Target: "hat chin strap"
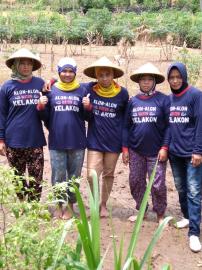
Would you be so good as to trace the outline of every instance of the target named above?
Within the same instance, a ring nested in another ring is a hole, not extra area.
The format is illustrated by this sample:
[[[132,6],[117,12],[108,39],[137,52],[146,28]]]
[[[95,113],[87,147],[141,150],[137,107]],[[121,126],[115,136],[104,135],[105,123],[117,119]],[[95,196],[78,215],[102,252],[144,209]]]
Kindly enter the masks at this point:
[[[140,88],[141,94],[143,94],[145,96],[151,96],[155,91],[156,86],[156,82],[155,77],[153,83],[153,84],[150,90],[146,92],[144,91]]]

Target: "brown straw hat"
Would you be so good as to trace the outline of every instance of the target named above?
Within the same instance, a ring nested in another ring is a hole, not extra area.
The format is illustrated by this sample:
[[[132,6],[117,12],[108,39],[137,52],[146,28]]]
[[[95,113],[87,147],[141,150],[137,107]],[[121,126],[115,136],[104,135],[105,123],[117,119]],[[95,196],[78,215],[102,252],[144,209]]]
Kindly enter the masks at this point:
[[[157,85],[158,84],[162,83],[165,79],[164,75],[159,71],[157,67],[150,63],[146,63],[133,72],[130,77],[131,80],[137,82],[135,83],[139,83],[139,80],[142,75],[153,75],[155,77],[156,81]]]
[[[122,76],[124,73],[124,71],[118,66],[112,62],[106,57],[102,57],[92,64],[86,68],[84,69],[83,73],[87,76],[92,78],[96,78],[95,68],[101,67],[105,67],[112,68],[114,72],[114,78],[118,78]]]
[[[25,58],[32,59],[33,61],[33,71],[38,70],[41,66],[42,65],[40,60],[38,56],[34,55],[32,52],[25,48],[22,48],[20,49],[14,53],[7,59],[5,63],[6,63],[6,65],[10,68],[12,68],[12,66],[14,62],[15,59]]]

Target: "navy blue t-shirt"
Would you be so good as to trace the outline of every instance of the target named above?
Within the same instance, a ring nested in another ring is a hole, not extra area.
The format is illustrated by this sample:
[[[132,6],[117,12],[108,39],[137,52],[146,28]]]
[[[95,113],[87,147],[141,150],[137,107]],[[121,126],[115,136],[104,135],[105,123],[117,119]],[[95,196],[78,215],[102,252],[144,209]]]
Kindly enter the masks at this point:
[[[43,147],[46,143],[42,127],[42,124],[36,108],[36,105],[40,96],[39,92],[43,89],[44,81],[40,78],[36,77],[32,77],[30,82],[23,83],[19,81],[15,80],[9,80],[4,83],[1,88],[0,93],[0,139],[4,140],[6,145],[10,147],[17,148],[25,148],[32,147],[30,148]]]
[[[181,157],[191,157],[192,154],[202,154],[202,95],[201,91],[197,89],[192,86],[188,86],[179,93],[177,94],[171,89],[174,93],[170,95],[171,104],[169,121],[170,127],[170,132],[171,138],[169,150],[171,154]],[[188,85],[187,78],[187,71],[185,66],[183,63],[175,62],[168,67],[168,80],[171,70],[174,68],[178,70],[181,75],[184,84]]]
[[[161,147],[164,146],[168,147],[169,143],[169,127],[168,122],[170,103],[169,97],[160,92],[156,91],[153,95],[148,97],[141,95],[141,94],[131,98],[128,104],[127,109],[125,114],[123,136],[123,147],[128,147],[141,154],[147,156],[153,156],[157,155]]]
[[[197,89],[193,87],[190,87],[186,90],[180,95],[171,94],[170,98],[171,100],[170,115],[169,119],[170,127],[171,141],[169,149],[171,154],[182,157],[191,157],[192,153],[198,154],[202,154],[202,107],[201,109],[202,103],[202,93]]]
[[[86,91],[85,87],[81,85],[79,88],[72,91],[63,91],[58,89],[54,84],[51,89],[51,92],[47,94],[48,99],[48,103],[46,106],[44,111],[40,111],[40,114],[43,120],[44,119],[49,130],[49,149],[52,150],[77,149],[86,149],[86,141],[85,118],[85,113],[83,108],[82,101],[83,97],[86,96]]]
[[[100,96],[93,90],[93,85],[96,83],[90,83],[86,85],[87,89],[90,94],[90,99],[92,106],[92,111],[88,126],[87,141],[87,149],[103,152],[112,152],[117,153],[121,152],[122,142],[122,136],[123,122],[125,110],[129,99],[128,93],[126,89],[122,87],[120,92],[116,96],[109,98],[104,97]]]

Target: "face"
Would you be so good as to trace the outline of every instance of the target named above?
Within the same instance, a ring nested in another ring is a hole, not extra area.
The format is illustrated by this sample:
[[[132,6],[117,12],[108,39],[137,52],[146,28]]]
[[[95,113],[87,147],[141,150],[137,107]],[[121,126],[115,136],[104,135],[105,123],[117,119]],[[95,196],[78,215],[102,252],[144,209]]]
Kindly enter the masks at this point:
[[[147,93],[148,92],[151,90],[154,84],[154,78],[150,75],[143,75],[139,80],[139,84],[142,91]]]
[[[172,69],[169,75],[168,81],[170,85],[171,88],[175,90],[181,89],[179,88],[182,86],[183,82],[183,80],[180,73],[177,69]]]
[[[69,83],[73,81],[76,75],[75,74],[72,70],[71,68],[67,68],[65,69],[59,74],[61,81],[65,83]]]
[[[114,77],[113,69],[109,68],[99,68],[97,69],[96,70],[96,77],[98,82],[101,86],[106,88],[110,86],[112,84]]]
[[[33,63],[31,59],[22,58],[21,60],[20,58],[20,62],[18,67],[18,71],[21,75],[25,76],[29,76],[32,72],[33,68]]]

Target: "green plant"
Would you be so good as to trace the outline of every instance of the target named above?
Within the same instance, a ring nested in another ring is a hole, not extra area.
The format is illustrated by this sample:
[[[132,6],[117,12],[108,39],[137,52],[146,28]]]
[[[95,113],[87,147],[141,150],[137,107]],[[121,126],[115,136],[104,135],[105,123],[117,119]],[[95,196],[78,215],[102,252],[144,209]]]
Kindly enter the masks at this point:
[[[147,263],[148,262],[151,255],[153,249],[163,230],[169,221],[171,221],[172,217],[166,217],[163,221],[159,226],[155,232],[150,243],[147,248],[142,259],[138,262],[134,255],[133,255],[136,247],[139,234],[142,225],[143,219],[147,205],[148,200],[152,185],[155,177],[157,165],[158,165],[158,160],[157,160],[149,181],[148,185],[141,204],[140,210],[139,210],[136,222],[134,226],[131,238],[128,249],[127,255],[124,262],[124,264],[122,267],[122,262],[123,238],[120,243],[119,252],[114,238],[113,239],[114,252],[115,264],[115,270],[130,270],[131,268],[134,270],[142,270],[146,262]],[[167,269],[165,267],[165,265],[163,269]]]
[[[187,48],[186,42],[185,41],[183,48],[179,50],[177,60],[185,64],[187,68],[189,80],[189,83],[195,86],[200,75],[200,71],[202,63],[202,59],[201,55],[197,54],[191,53]]]
[[[2,229],[0,232],[0,269],[5,269],[26,270],[30,269],[35,270],[49,269],[53,270],[69,269],[67,270],[77,269],[84,270],[86,267],[81,252],[81,243],[79,238],[75,247],[73,243],[65,241],[69,234],[75,231],[74,220],[68,221],[65,225],[63,221],[52,220],[49,210],[49,205],[53,201],[47,201],[44,203],[36,201],[28,202],[26,201],[20,202],[16,195],[16,188],[15,181],[20,182],[17,188],[21,188],[20,178],[16,177],[14,170],[8,168],[0,165],[0,223]],[[51,188],[44,187],[45,191],[51,193],[50,199],[55,196]]]
[[[97,177],[95,171],[93,174],[93,195],[89,187],[90,209],[90,222],[88,222],[86,212],[82,198],[80,193],[77,187],[75,187],[75,191],[78,203],[79,210],[80,214],[80,219],[77,220],[77,226],[78,230],[81,240],[85,256],[89,269],[90,270],[101,270],[102,268],[104,259],[106,255],[107,251],[102,259],[100,253],[100,229],[99,206],[99,201],[98,182]],[[158,161],[157,161],[154,168],[151,176],[143,199],[141,205],[138,215],[137,220],[135,224],[129,245],[127,255],[124,261],[124,263],[122,266],[123,257],[123,237],[121,240],[119,250],[116,245],[116,241],[114,235],[114,228],[113,223],[111,217],[111,224],[113,235],[114,263],[114,270],[130,270],[131,268],[134,270],[142,270],[145,265],[149,260],[153,249],[163,230],[167,224],[172,218],[167,216],[159,226],[154,234],[150,243],[148,246],[142,259],[138,262],[134,255],[135,248],[136,248],[140,230],[142,225],[143,219],[152,185],[154,180]],[[161,270],[169,270],[170,265],[165,265]]]
[[[77,187],[75,187],[75,191],[79,209],[80,214],[80,218],[76,221],[79,234],[81,239],[82,245],[89,270],[102,269],[103,260],[100,254],[100,229],[99,206],[99,198],[98,183],[95,171],[93,174],[93,195],[88,185],[89,192],[90,214],[90,222],[88,222],[84,204],[80,193]]]

